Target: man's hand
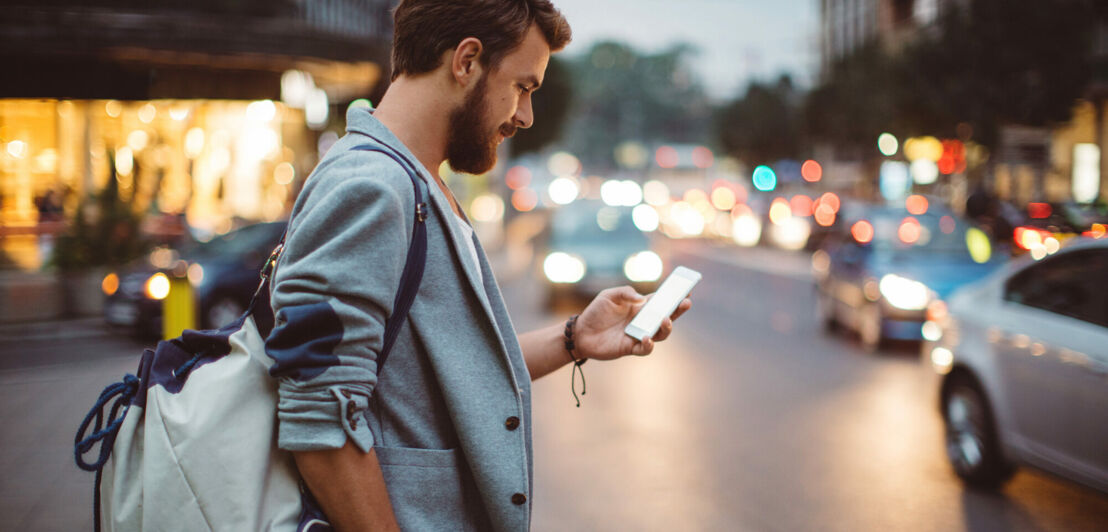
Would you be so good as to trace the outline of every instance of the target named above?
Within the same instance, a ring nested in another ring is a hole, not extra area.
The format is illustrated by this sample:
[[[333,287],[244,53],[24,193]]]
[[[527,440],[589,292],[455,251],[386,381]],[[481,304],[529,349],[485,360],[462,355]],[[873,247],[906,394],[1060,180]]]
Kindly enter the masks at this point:
[[[691,300],[687,298],[682,301],[672,315],[664,320],[655,335],[640,342],[625,334],[624,330],[648,298],[638,294],[631,287],[623,286],[602,291],[586,308],[578,318],[574,334],[577,356],[602,360],[609,360],[632,354],[642,356],[650,354],[656,342],[665,340],[671,333],[674,321],[691,307]]]

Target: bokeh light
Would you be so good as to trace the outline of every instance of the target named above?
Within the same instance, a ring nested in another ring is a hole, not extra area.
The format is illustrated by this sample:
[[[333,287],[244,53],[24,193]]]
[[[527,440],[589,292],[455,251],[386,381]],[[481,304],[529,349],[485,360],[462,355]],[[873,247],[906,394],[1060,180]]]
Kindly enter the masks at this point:
[[[559,205],[566,205],[573,202],[578,196],[579,192],[579,187],[576,180],[570,177],[563,176],[555,179],[548,185],[548,191],[551,201]]]
[[[705,224],[704,216],[694,206],[687,202],[682,201],[674,204],[670,211],[670,216],[681,232],[683,236],[698,236],[702,234]]]
[[[827,192],[820,196],[819,201],[820,205],[827,205],[833,212],[837,213],[841,206],[841,202],[839,196],[832,192]]]
[[[989,261],[991,257],[991,244],[989,238],[982,230],[975,228],[969,228],[966,233],[966,244],[971,257],[976,263],[983,264]]]
[[[518,190],[529,185],[532,180],[532,172],[526,167],[518,165],[508,169],[505,175],[505,183],[508,188],[512,190]]]
[[[535,191],[529,188],[525,188],[514,191],[511,197],[511,204],[517,211],[524,212],[528,212],[534,209],[537,205],[538,197]]]
[[[874,228],[867,220],[858,220],[851,228],[851,234],[856,241],[863,244],[871,242],[874,235]]]
[[[821,180],[823,171],[821,166],[816,160],[806,160],[801,167],[801,175],[804,180],[810,182],[817,182]]]
[[[956,226],[956,221],[951,215],[945,215],[940,218],[939,226],[940,224],[940,230],[945,234],[950,234],[955,230]]]
[[[693,163],[697,168],[706,169],[711,167],[714,163],[714,156],[712,152],[708,147],[698,146],[692,149],[692,159]]]
[[[579,160],[576,156],[564,151],[560,151],[551,155],[547,162],[547,168],[551,174],[556,176],[569,175],[575,176],[579,174],[581,170],[581,165]]]
[[[633,222],[638,229],[643,232],[651,232],[657,230],[660,222],[659,214],[655,208],[647,204],[640,204],[632,209],[632,218]]]
[[[485,194],[477,197],[472,201],[470,211],[474,219],[480,222],[495,222],[503,219],[505,207],[502,199],[497,194]]]
[[[906,244],[914,244],[920,240],[922,231],[920,222],[915,217],[907,217],[901,222],[897,233],[900,240]]]
[[[928,185],[937,181],[939,174],[939,169],[935,162],[929,159],[921,158],[912,162],[909,168],[909,171],[915,183],[922,185]]]
[[[657,148],[655,155],[655,160],[659,167],[669,169],[675,168],[679,161],[677,150],[671,146],[665,145]]]
[[[643,192],[646,203],[655,206],[659,206],[664,205],[669,202],[670,196],[669,187],[662,182],[655,180],[649,180],[643,186]]]
[[[747,208],[740,210],[737,206],[736,210],[740,213],[732,219],[732,238],[737,245],[745,247],[751,247],[757,245],[761,237],[761,233],[762,229],[760,220]]]
[[[1052,213],[1052,209],[1051,204],[1039,202],[1028,203],[1027,209],[1030,217],[1036,219],[1044,219],[1050,217]]]
[[[905,201],[905,205],[908,212],[914,215],[922,215],[926,213],[929,207],[929,203],[926,197],[917,194],[909,196]]]
[[[295,179],[295,169],[292,164],[286,161],[278,164],[274,169],[273,177],[276,183],[282,185],[288,185]]]
[[[780,224],[783,223],[791,217],[792,213],[791,207],[788,201],[783,198],[779,197],[774,199],[769,210],[768,215],[770,221],[776,224]]]
[[[833,225],[837,216],[835,210],[828,205],[820,203],[814,208],[813,216],[817,224],[823,227],[829,227]]]
[[[892,156],[896,154],[899,148],[899,143],[896,137],[889,133],[882,133],[878,138],[878,148],[881,153],[886,156]]]
[[[767,166],[761,165],[754,169],[752,178],[753,184],[757,190],[765,192],[774,190],[776,188],[777,178],[773,170]]]
[[[712,192],[710,199],[713,206],[722,211],[730,211],[736,203],[736,198],[732,188],[725,186],[717,186]]]
[[[809,196],[802,194],[797,194],[791,198],[790,203],[792,214],[796,216],[805,217],[811,216],[813,213],[813,201]]]

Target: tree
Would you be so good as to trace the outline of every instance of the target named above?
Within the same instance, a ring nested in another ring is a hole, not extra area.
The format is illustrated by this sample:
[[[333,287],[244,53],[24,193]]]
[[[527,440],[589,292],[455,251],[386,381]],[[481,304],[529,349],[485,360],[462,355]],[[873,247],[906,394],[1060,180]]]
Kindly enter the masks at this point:
[[[614,148],[622,142],[631,140],[646,143],[705,143],[709,138],[712,110],[702,87],[693,76],[687,59],[696,51],[688,45],[677,45],[657,54],[642,54],[625,44],[613,42],[595,44],[589,52],[571,62],[574,95],[572,119],[563,138],[564,144],[586,164],[598,168],[614,168]]]
[[[1068,119],[1074,100],[1081,97],[1090,80],[1091,42],[1098,0],[1056,0],[1048,2],[997,0],[972,0],[960,8],[954,2],[936,26],[921,28],[919,37],[896,53],[887,53],[879,46],[870,46],[834,65],[826,82],[811,92],[805,106],[805,129],[814,136],[843,148],[870,145],[881,131],[891,131],[899,136],[925,134],[952,136],[960,123],[971,125],[977,142],[996,148],[1000,127],[1006,124],[1045,126]]]
[[[789,77],[783,75],[773,84],[751,83],[743,98],[734,101],[722,109],[717,118],[716,127],[720,144],[724,151],[752,165],[774,162],[780,159],[797,157],[801,148],[800,129],[798,119],[797,93]]]

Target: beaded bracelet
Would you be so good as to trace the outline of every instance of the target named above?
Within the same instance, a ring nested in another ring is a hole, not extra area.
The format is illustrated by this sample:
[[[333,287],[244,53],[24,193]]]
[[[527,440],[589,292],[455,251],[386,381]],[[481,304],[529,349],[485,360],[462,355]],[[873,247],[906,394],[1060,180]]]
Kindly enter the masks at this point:
[[[576,375],[580,371],[582,383],[582,390],[581,395],[586,395],[586,386],[584,373],[581,367],[588,360],[584,358],[579,359],[574,353],[575,348],[574,337],[574,328],[579,315],[573,315],[567,320],[564,333],[565,341],[564,346],[572,361],[573,365],[573,370],[571,374],[571,390],[576,401],[576,406],[580,408],[580,402],[576,390]]]

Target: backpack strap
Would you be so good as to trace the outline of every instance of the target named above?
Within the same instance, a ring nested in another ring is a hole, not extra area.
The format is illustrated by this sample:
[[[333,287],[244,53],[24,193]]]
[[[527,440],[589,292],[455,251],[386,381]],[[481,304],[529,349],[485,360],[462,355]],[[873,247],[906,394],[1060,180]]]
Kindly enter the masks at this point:
[[[398,290],[394,300],[393,312],[386,320],[382,349],[377,358],[377,372],[381,369],[407,317],[419,289],[425,268],[427,248],[427,235],[425,222],[429,211],[425,198],[429,198],[427,184],[420,178],[414,165],[399,153],[383,144],[379,145],[358,145],[352,149],[382,153],[391,158],[405,170],[413,185],[415,202],[415,217],[412,239],[408,251]],[[277,260],[284,251],[284,243],[288,233],[288,229],[260,270],[261,280],[248,308],[248,313],[253,314],[259,301],[259,296],[265,291],[269,291],[269,285]]]

